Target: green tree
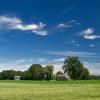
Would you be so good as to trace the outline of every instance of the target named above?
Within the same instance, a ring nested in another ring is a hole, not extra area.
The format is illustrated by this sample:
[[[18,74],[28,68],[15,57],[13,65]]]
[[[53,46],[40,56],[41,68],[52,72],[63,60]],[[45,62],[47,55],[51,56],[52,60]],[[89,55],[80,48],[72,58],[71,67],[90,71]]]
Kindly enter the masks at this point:
[[[89,72],[87,68],[84,68],[82,72],[82,79],[89,79]]]
[[[44,71],[44,75],[46,75],[46,79],[49,80],[51,80],[53,78],[53,74],[54,66],[52,65],[47,65],[46,67],[45,65]]]
[[[3,70],[1,73],[1,79],[6,79],[11,80],[15,78],[13,77],[17,75],[17,71],[11,70]]]
[[[30,78],[31,79],[35,80],[39,80],[43,79],[43,70],[41,65],[39,64],[34,64],[32,65],[31,65],[29,69],[28,70],[28,71],[30,75],[29,74]]]
[[[17,71],[17,76],[20,76],[20,79],[23,80],[30,80],[29,77],[30,79],[29,74],[29,72],[27,71]]]
[[[90,73],[87,74],[87,69],[85,68],[84,67],[82,63],[80,61],[78,57],[71,56],[73,57],[69,57],[65,59],[63,67],[64,73],[66,73],[67,71],[67,73],[70,77],[72,79],[82,79],[83,76],[84,78],[85,80],[87,76],[88,78],[89,74]],[[87,75],[85,75],[86,73]]]

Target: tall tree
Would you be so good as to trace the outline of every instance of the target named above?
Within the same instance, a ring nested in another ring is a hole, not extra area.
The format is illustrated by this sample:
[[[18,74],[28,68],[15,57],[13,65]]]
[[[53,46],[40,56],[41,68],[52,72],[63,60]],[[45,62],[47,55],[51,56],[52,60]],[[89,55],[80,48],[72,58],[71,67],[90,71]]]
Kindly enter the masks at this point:
[[[84,79],[89,76],[89,73],[86,68],[84,68],[83,64],[80,61],[78,57],[74,57],[74,56],[66,58],[65,61],[64,61],[63,70],[64,70],[64,73],[68,72],[67,73],[70,76],[71,79],[82,79],[83,76],[84,76]],[[85,75],[86,73],[87,75]],[[86,71],[87,71],[87,72]],[[88,73],[88,74],[87,74]]]
[[[39,80],[43,79],[43,70],[41,65],[39,64],[33,64],[33,66],[32,64],[28,70],[30,74],[31,78],[30,76],[30,79]]]
[[[47,65],[46,67],[45,65],[44,72],[45,76],[46,74],[46,79],[49,80],[51,80],[53,76],[53,74],[54,66],[52,65]]]

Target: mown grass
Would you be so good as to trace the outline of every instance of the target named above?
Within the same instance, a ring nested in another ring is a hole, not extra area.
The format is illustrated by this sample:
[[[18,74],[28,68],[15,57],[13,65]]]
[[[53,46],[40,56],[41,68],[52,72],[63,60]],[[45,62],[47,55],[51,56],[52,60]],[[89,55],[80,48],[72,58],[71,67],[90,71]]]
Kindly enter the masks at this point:
[[[100,84],[100,80],[76,80],[62,81],[57,81],[53,80],[49,81],[38,81],[30,80],[32,81],[28,80],[22,80],[18,81],[14,80],[0,80],[0,83],[20,83],[24,84],[22,83],[31,84]]]
[[[0,81],[0,100],[100,100],[100,80],[88,80],[86,81]]]

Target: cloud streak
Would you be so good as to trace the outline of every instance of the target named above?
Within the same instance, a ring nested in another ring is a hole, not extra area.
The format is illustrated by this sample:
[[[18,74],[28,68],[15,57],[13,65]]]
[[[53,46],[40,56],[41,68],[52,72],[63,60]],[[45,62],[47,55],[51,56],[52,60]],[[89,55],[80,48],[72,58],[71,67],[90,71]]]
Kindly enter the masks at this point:
[[[90,44],[89,47],[95,47],[95,45],[94,44]]]
[[[57,25],[56,24],[56,29],[63,30],[74,27],[75,26],[80,25],[80,23],[76,20],[69,20],[71,21],[63,22],[62,22]]]
[[[64,62],[65,58],[56,58],[58,59],[54,59],[53,62]]]
[[[63,56],[72,56],[85,57],[96,57],[100,56],[95,53],[89,52],[81,52],[69,51],[51,51],[47,53],[50,54]]]
[[[75,8],[79,1],[80,0],[76,0],[71,6],[60,13],[60,15],[64,15],[70,11],[74,8]]]

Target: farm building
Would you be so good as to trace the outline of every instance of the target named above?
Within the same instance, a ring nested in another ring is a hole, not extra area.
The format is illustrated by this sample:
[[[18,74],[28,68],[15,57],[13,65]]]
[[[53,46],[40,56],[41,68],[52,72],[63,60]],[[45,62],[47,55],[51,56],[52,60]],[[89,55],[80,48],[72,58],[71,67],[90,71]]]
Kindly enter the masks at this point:
[[[20,80],[20,76],[14,76],[14,80]]]
[[[56,80],[70,80],[70,78],[67,73],[63,74],[60,74],[56,75]]]

